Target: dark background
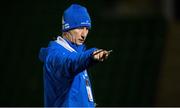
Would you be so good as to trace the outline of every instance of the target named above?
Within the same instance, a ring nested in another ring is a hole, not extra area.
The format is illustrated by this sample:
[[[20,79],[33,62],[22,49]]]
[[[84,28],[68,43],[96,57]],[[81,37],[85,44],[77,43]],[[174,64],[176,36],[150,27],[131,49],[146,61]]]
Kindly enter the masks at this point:
[[[79,0],[22,0],[12,1],[8,0],[0,3],[1,11],[0,47],[1,51],[0,55],[1,59],[0,98],[0,106],[43,106],[43,76],[42,63],[39,61],[38,54],[41,47],[46,47],[49,42],[54,39],[57,35],[61,35],[61,18],[64,10],[72,3],[78,3],[87,7],[92,20],[92,28],[90,32],[86,43],[88,47],[95,47],[109,50],[112,49],[113,51],[108,60],[89,69],[89,73],[92,80],[94,97],[98,106],[180,106],[180,93],[179,78],[178,78],[180,70],[179,65],[180,61],[179,52],[179,30],[180,26],[179,21],[178,0],[160,1],[162,0]]]

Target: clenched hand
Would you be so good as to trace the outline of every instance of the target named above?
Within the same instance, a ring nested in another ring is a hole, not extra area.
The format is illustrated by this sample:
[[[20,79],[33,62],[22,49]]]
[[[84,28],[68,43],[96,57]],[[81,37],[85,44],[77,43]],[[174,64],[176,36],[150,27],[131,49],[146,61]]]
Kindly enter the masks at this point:
[[[110,53],[111,51],[112,53],[112,50],[108,51],[101,49],[94,51],[93,54],[93,58],[94,60],[103,61],[108,58],[108,57]]]

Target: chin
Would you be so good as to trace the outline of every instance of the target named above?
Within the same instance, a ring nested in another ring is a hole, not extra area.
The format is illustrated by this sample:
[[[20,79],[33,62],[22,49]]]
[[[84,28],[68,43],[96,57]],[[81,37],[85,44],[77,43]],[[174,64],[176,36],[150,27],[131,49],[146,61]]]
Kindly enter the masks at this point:
[[[81,44],[77,44],[79,45],[83,45],[83,43],[79,43]]]
[[[83,45],[83,43],[77,43],[77,45]]]

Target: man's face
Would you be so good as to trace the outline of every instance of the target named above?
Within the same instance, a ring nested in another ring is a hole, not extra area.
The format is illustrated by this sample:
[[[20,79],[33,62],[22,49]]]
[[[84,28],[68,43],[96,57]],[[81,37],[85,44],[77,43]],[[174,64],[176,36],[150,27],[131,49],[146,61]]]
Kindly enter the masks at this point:
[[[73,29],[68,32],[69,38],[70,41],[77,44],[78,45],[82,45],[85,41],[89,31],[87,27],[81,27],[79,28]]]

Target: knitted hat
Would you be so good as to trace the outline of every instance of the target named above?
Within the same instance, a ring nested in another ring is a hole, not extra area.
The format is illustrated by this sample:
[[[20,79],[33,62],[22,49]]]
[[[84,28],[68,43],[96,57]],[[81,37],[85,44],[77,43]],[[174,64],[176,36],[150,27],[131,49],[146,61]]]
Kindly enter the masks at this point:
[[[91,27],[91,20],[86,8],[80,5],[76,4],[72,4],[71,6],[64,11],[64,14],[62,18],[62,30],[63,32],[67,31],[71,29],[74,29],[80,27],[87,27],[89,30]]]

